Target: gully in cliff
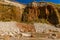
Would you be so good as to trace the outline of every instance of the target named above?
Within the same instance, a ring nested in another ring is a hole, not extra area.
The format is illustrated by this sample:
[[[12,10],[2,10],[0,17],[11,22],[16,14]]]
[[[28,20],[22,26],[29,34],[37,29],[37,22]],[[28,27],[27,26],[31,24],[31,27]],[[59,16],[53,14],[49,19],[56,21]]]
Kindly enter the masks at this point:
[[[44,19],[46,22],[46,20],[51,24],[56,26],[56,25],[60,23],[60,18],[59,13],[55,6],[55,5],[49,3],[43,2],[31,2],[33,3],[29,3],[24,10],[22,17],[22,21],[27,22],[33,22],[33,21],[37,22],[37,21],[41,22],[41,19]],[[41,5],[44,4],[46,5]]]

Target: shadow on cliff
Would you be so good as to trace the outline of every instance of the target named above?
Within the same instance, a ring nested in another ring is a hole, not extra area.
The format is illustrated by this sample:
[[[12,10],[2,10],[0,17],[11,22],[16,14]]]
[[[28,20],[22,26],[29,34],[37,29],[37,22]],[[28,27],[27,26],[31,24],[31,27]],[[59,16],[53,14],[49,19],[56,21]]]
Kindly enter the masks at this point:
[[[38,2],[34,2],[32,3],[27,5],[27,6],[24,10],[22,17],[22,21],[25,22],[39,22],[44,21],[41,19],[45,19],[43,20],[46,21],[51,24],[54,25],[60,24],[59,23],[59,18],[60,20],[58,10],[56,8],[53,4],[50,4],[42,2],[36,3]],[[46,5],[41,5],[44,4]]]

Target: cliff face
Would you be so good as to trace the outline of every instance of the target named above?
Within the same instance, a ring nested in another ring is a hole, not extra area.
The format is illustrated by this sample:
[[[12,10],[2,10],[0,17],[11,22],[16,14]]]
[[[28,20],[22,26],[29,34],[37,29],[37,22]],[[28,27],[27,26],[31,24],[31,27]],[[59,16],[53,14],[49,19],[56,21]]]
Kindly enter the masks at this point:
[[[15,21],[19,21],[19,23],[22,15],[23,9],[25,6],[25,5],[17,3],[18,2],[14,2],[8,1],[6,2],[0,1],[0,21],[12,21],[10,20]]]
[[[12,21],[25,22],[29,22],[29,23],[33,22],[31,23],[35,22],[39,22],[51,24],[56,25],[60,23],[60,16],[59,15],[60,11],[58,10],[60,10],[57,6],[56,8],[54,4],[53,4],[42,2],[34,2],[30,3],[27,5],[21,4],[16,2],[8,1],[0,1],[0,21]]]
[[[22,21],[27,22],[34,22],[32,21],[36,22],[40,21],[38,22],[44,22],[42,21],[46,22],[46,21],[51,24],[55,25],[59,24],[60,20],[59,14],[57,8],[56,9],[55,5],[43,2],[38,2],[40,3],[34,2],[32,3],[27,5],[27,7],[26,7],[22,17]]]

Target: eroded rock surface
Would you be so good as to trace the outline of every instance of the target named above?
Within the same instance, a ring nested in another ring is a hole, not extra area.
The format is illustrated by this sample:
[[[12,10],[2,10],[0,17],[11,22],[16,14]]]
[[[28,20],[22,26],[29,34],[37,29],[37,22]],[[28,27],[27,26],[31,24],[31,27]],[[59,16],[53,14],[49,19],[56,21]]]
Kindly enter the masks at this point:
[[[37,2],[33,2],[27,5],[26,8],[24,9],[23,15],[22,15],[22,20],[23,22],[41,22],[41,20],[43,21],[42,19],[44,19],[44,21],[48,21],[51,24],[55,25],[55,26],[60,23],[60,16],[59,15],[58,9],[55,7],[55,5],[52,4],[46,3],[45,2],[39,2],[37,3]],[[44,5],[43,4],[44,4]],[[43,22],[42,23],[43,23]],[[46,23],[46,22],[45,22]]]

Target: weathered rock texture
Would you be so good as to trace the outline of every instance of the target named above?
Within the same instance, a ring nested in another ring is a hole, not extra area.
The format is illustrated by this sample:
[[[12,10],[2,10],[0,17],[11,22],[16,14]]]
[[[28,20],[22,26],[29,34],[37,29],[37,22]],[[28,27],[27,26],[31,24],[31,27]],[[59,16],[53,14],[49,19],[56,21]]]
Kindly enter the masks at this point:
[[[29,40],[34,40],[32,39],[36,40],[40,39],[39,40],[41,39],[46,40],[44,39],[48,40],[52,39],[53,40],[53,39],[57,40],[60,39],[60,30],[59,32],[60,28],[57,28],[51,25],[47,24],[43,23],[45,24],[41,23],[34,23],[34,27],[32,24],[28,24],[15,22],[0,22],[0,40],[4,39],[5,40],[22,40],[20,39],[26,40],[24,39]],[[32,37],[25,37],[27,36],[31,36],[32,34]],[[22,33],[23,36],[21,36]],[[35,32],[35,30],[36,30],[36,31]],[[30,32],[31,32],[31,33],[30,34]]]
[[[24,9],[25,5],[17,3],[18,2],[14,2],[8,1],[6,2],[0,1],[0,21],[12,21],[10,20],[15,21],[20,21],[22,17],[21,18],[22,14],[22,13]]]
[[[34,25],[30,24],[21,23],[15,22],[0,22],[0,36],[9,35],[14,37],[14,36],[18,34],[22,34],[23,36],[27,35],[30,35],[31,37],[30,33],[36,32],[35,29]],[[26,35],[24,35],[24,34],[25,34]]]
[[[33,2],[26,5],[15,2],[9,1],[5,0],[7,1],[0,1],[0,21],[12,21],[25,22],[30,23],[37,22],[48,23],[54,25],[56,25],[60,23],[59,9],[54,6],[56,5],[44,2]]]
[[[59,24],[60,20],[59,14],[57,8],[56,9],[55,5],[43,2],[38,2],[40,3],[35,2],[31,2],[33,3],[28,4],[23,13],[22,20],[22,21],[27,22],[34,22],[32,21],[39,22],[37,21],[41,22],[41,19],[44,19],[45,22],[46,20],[51,24],[55,25]]]

